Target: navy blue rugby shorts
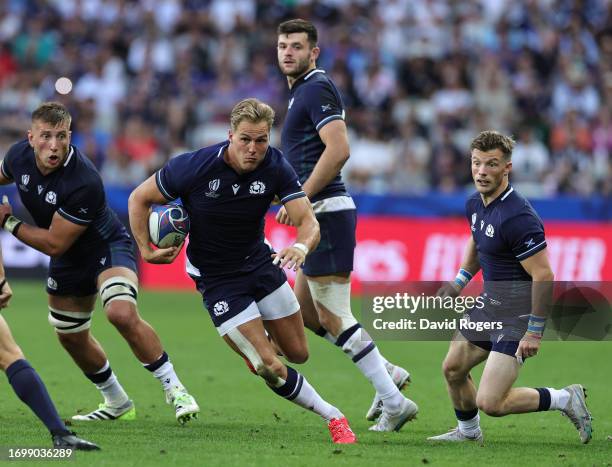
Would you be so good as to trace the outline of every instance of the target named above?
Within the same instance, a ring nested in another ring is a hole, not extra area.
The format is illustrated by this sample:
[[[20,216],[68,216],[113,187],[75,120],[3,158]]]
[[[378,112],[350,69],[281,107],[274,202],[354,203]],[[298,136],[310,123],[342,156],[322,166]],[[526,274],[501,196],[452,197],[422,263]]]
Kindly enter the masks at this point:
[[[316,217],[320,226],[321,240],[316,249],[309,254],[303,267],[303,272],[308,276],[321,276],[352,271],[354,254],[356,243],[355,231],[356,227],[356,209],[319,213]]]
[[[475,306],[464,314],[463,319],[467,319],[468,323],[460,327],[461,334],[471,343],[479,347],[488,352],[494,351],[514,357],[520,341],[527,329],[527,321],[513,317],[511,318],[503,316],[498,313],[494,313],[490,305],[480,309]]]
[[[134,255],[133,244],[130,238],[124,238],[119,240],[105,244],[100,249],[93,252],[81,261],[70,260],[63,257],[52,258],[50,262],[46,289],[48,294],[59,296],[72,296],[83,297],[97,294],[97,279],[101,272],[112,267],[125,267],[137,273],[136,259]]]
[[[264,320],[271,320],[283,318],[299,311],[299,305],[282,269],[272,263],[272,258],[267,258],[264,262],[249,272],[239,271],[234,274],[227,274],[216,276],[200,276],[190,275],[194,281],[197,289],[202,295],[204,304],[218,332],[222,335],[244,323],[260,317]]]

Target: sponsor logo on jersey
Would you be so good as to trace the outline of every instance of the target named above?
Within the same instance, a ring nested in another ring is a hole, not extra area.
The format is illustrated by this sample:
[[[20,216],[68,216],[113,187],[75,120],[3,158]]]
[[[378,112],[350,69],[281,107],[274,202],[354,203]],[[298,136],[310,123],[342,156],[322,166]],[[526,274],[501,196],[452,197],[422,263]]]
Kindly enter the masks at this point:
[[[87,214],[88,210],[88,208],[79,208],[78,212],[82,214]]]
[[[528,248],[532,247],[535,243],[533,239],[534,238],[531,238],[527,241],[523,243],[526,245],[527,249]]]
[[[288,105],[288,109],[291,109],[292,105],[293,105],[294,101],[295,98],[292,97],[289,101]]]
[[[38,194],[40,195],[44,189],[42,185],[38,185],[37,188]]]
[[[214,198],[218,198],[220,196],[217,192],[220,186],[220,179],[216,179],[209,181],[209,191],[204,194],[208,197]]]
[[[484,220],[481,220],[480,225],[480,229],[482,232],[482,230],[484,226]]]
[[[249,193],[252,194],[262,194],[265,192],[265,188],[266,188],[264,183],[260,181],[255,181],[253,182],[252,182],[249,188]]]
[[[330,110],[331,110],[331,104],[324,104],[326,105],[321,105],[321,110],[322,112],[326,112]]]
[[[45,201],[51,204],[55,205],[57,201],[57,196],[55,192],[51,191],[47,192],[45,197]]]
[[[220,316],[229,311],[229,307],[226,301],[220,301],[216,303],[215,303],[213,307],[213,311],[215,315],[216,316]]]
[[[234,195],[236,195],[240,187],[240,185],[238,184],[234,184],[233,183],[232,188]]]
[[[494,236],[494,227],[490,224],[488,224],[485,233],[485,235],[491,238]]]
[[[107,258],[105,257],[104,257],[100,259],[100,264],[104,266],[106,262]]]

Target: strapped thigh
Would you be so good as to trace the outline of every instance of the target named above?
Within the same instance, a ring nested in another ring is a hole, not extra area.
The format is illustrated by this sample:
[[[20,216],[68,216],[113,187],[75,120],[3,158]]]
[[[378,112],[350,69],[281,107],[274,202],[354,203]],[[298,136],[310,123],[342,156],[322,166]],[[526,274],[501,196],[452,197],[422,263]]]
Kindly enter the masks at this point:
[[[80,312],[59,310],[51,307],[49,307],[48,321],[51,326],[55,327],[56,332],[63,334],[77,333],[89,329],[91,326],[91,318],[94,311]]]
[[[118,275],[110,278],[103,282],[100,288],[100,296],[103,308],[105,308],[111,301],[118,300],[123,300],[131,302],[135,305],[137,304],[138,286],[134,281],[126,277]]]

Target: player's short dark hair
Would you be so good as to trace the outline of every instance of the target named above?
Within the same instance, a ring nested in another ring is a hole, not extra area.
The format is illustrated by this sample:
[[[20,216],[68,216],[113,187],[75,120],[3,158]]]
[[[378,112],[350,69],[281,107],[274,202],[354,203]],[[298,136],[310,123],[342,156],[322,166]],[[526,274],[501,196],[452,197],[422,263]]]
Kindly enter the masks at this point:
[[[56,126],[63,122],[67,122],[69,127],[70,126],[72,118],[69,112],[65,106],[58,102],[45,102],[33,111],[32,116],[32,121],[36,121],[38,120]]]
[[[318,38],[318,33],[316,28],[312,22],[298,18],[286,21],[280,24],[277,29],[277,35],[286,35],[294,33],[306,33],[307,35],[308,41],[311,47],[312,48],[317,46]]]
[[[236,131],[237,128],[242,121],[245,120],[251,123],[258,123],[264,121],[268,124],[269,129],[271,129],[274,122],[275,112],[269,105],[255,98],[248,98],[241,101],[235,105],[231,112],[230,119],[231,127],[232,131]]]
[[[504,135],[494,130],[487,130],[481,132],[472,142],[470,146],[470,153],[475,149],[484,152],[486,152],[498,149],[502,152],[505,160],[509,161],[511,158],[513,149],[515,145],[515,142],[512,137]]]

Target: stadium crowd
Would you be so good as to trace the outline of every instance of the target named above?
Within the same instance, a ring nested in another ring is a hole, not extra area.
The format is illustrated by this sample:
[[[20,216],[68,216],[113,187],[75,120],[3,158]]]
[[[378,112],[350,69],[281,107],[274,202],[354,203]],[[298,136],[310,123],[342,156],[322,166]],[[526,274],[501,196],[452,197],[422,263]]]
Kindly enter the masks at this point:
[[[287,103],[287,87],[276,64],[276,24],[291,16],[313,20],[319,28],[322,53],[318,65],[332,75],[347,104],[352,156],[343,172],[352,192],[421,194],[433,190],[452,192],[471,186],[467,153],[470,140],[483,129],[493,128],[516,136],[513,182],[526,196],[545,197],[563,194],[612,196],[612,0],[467,0],[459,2],[430,0],[8,0],[0,2],[0,148],[2,152],[29,127],[31,111],[44,100],[56,99],[66,103],[73,115],[73,142],[98,165],[107,185],[135,186],[173,155],[222,140],[227,135],[227,117],[236,101],[252,95],[272,105],[281,124]],[[54,86],[60,76],[70,77],[74,85],[70,94],[58,95]],[[279,144],[277,131],[272,143]]]

